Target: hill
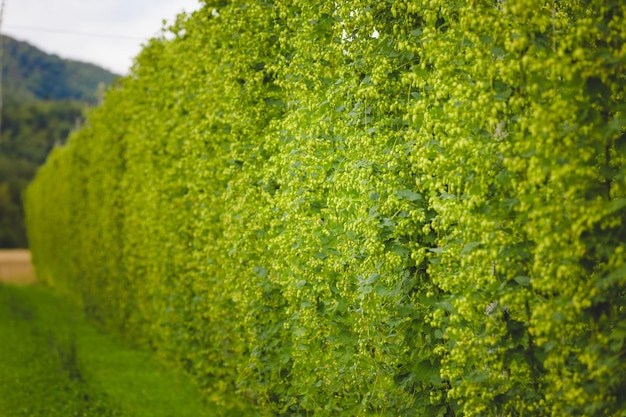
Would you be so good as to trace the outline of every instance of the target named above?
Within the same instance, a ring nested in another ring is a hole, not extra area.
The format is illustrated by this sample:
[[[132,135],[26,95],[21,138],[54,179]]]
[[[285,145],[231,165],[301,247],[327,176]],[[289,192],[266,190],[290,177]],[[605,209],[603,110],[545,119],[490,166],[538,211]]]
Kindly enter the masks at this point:
[[[29,43],[17,40],[7,36],[2,36],[5,58],[4,69],[4,100],[5,104],[31,102],[35,100],[74,100],[93,103],[97,101],[96,91],[100,82],[109,85],[119,76],[93,64],[63,59],[56,55],[47,54]]]
[[[118,76],[95,65],[63,59],[55,55],[50,55],[29,44],[6,36],[2,36],[4,50],[3,77],[3,101],[0,143],[0,248],[27,247],[21,198],[22,192],[55,144],[63,144],[87,105],[95,105],[98,101],[97,92],[101,84],[110,85]]]

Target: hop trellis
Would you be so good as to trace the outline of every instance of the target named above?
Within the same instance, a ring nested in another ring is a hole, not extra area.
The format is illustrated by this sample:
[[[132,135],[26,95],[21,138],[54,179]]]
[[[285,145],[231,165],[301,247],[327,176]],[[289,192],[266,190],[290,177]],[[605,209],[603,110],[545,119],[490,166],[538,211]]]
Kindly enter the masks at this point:
[[[296,1],[212,3],[172,26],[173,40],[153,39],[138,57],[133,73],[106,95],[104,105],[90,114],[90,125],[73,136],[66,147],[55,150],[30,188],[26,199],[30,239],[40,279],[81,302],[87,313],[134,339],[146,341],[164,357],[196,375],[213,401],[256,408],[263,415],[620,415],[624,407],[624,324],[626,180],[624,166],[626,119],[624,115],[625,7],[620,1],[437,1],[305,2]]]

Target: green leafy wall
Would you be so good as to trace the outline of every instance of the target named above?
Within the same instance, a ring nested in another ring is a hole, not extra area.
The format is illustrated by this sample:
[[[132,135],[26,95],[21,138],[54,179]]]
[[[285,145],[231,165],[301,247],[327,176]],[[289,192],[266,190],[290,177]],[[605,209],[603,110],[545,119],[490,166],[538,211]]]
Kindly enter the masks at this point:
[[[241,405],[264,415],[374,416],[621,415],[626,407],[626,309],[626,204],[625,7],[622,1],[359,1],[251,1],[205,1],[202,9],[170,26],[171,37],[151,40],[138,57],[132,74],[107,94],[104,105],[90,113],[90,123],[53,154],[27,192],[27,218],[31,247],[40,279],[80,303],[88,314],[132,339],[144,342],[197,377],[211,401]]]

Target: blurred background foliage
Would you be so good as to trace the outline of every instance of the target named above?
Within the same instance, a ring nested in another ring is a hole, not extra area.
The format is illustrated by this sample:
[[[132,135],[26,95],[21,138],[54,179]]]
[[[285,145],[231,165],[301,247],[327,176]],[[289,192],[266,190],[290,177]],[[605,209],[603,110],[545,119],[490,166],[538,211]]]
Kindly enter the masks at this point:
[[[40,165],[44,163],[48,154],[54,146],[60,146],[64,144],[70,132],[80,125],[86,107],[96,105],[98,100],[98,91],[111,84],[117,76],[92,64],[65,60],[57,56],[46,54],[30,44],[2,35],[1,40],[4,44],[3,77],[3,101],[0,143],[0,248],[24,248],[28,247],[23,218],[22,193]]]

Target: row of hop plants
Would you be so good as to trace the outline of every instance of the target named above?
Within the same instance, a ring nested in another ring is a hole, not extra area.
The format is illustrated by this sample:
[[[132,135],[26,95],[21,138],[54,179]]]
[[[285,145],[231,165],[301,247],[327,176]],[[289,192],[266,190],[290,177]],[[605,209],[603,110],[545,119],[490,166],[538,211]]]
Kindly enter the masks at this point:
[[[464,0],[400,1],[204,1],[199,11],[181,17],[143,48],[131,72],[107,93],[104,104],[90,113],[88,124],[52,153],[25,196],[29,237],[39,278],[82,306],[87,315],[136,342],[148,344],[166,360],[194,374],[210,400],[263,415],[426,416],[623,415],[626,405],[626,255],[626,74],[626,6],[620,0],[506,1]]]

